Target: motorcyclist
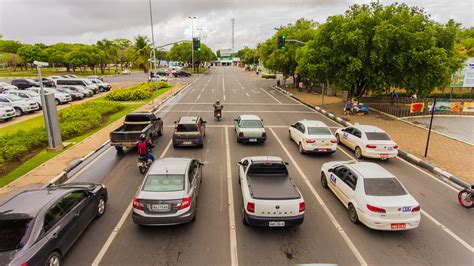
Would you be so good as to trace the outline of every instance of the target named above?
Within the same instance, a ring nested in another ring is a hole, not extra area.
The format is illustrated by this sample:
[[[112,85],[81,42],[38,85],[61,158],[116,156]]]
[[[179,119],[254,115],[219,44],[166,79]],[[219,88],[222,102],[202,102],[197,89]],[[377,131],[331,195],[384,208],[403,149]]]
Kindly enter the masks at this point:
[[[219,102],[221,101],[217,100],[216,101],[213,105],[214,109],[214,117],[216,117],[218,112],[223,112],[222,111],[222,109],[225,107]],[[222,113],[221,113],[221,117],[222,115]]]
[[[154,146],[146,139],[146,135],[145,134],[141,134],[140,137],[140,139],[137,145],[138,151],[140,157],[145,157],[153,161],[155,160],[155,159],[151,151],[151,150]]]

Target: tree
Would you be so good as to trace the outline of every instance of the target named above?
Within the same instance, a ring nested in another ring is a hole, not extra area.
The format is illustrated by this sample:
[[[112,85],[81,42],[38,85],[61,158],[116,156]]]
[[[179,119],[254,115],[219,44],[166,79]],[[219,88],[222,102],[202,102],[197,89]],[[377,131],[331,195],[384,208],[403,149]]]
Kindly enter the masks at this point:
[[[11,71],[15,71],[16,67],[22,62],[20,57],[16,54],[12,53],[0,53],[0,64],[2,64],[9,68],[11,70],[9,71],[11,74]]]
[[[258,63],[258,59],[259,59],[256,49],[245,47],[245,48],[239,51],[238,52],[237,54],[243,64],[249,64]]]
[[[191,65],[192,59],[192,43],[188,42],[174,44],[170,50],[167,55],[167,61],[177,61],[184,62]],[[202,63],[214,60],[216,59],[216,56],[208,46],[201,42],[201,51],[194,51],[194,61],[197,67]]]
[[[73,50],[75,46],[71,44],[61,43],[57,43],[46,48],[43,52],[44,55],[47,61],[54,66],[65,66],[67,69],[67,71],[70,71],[70,66],[67,61],[66,59],[66,55]]]
[[[20,42],[11,40],[0,40],[0,53],[7,53],[16,54],[18,50],[22,45]]]
[[[138,35],[137,35],[134,40],[134,46],[133,44],[134,51],[133,60],[134,58],[134,63],[146,73],[148,72],[149,66],[150,51],[151,47],[148,39],[146,36]]]
[[[102,40],[97,41],[96,46],[98,49],[102,50],[104,59],[102,63],[100,65],[101,73],[104,74],[106,65],[108,64],[115,63],[118,61],[118,48],[114,42],[110,40],[106,39],[102,39]]]
[[[474,27],[473,27],[465,29],[461,30],[460,30],[457,36],[456,41],[455,48],[459,56],[466,58],[469,57],[474,57]]]
[[[112,41],[114,44],[116,48],[117,52],[116,63],[120,64],[122,71],[125,64],[127,64],[133,60],[133,56],[131,56],[132,53],[128,52],[132,49],[132,45],[133,45],[131,41],[127,39],[122,39],[118,38],[120,39],[115,39]]]
[[[43,50],[44,45],[35,45],[25,44],[18,49],[17,54],[20,56],[24,63],[26,63],[30,64],[32,69],[33,69],[33,67],[32,63],[35,61],[44,61],[44,57]]]

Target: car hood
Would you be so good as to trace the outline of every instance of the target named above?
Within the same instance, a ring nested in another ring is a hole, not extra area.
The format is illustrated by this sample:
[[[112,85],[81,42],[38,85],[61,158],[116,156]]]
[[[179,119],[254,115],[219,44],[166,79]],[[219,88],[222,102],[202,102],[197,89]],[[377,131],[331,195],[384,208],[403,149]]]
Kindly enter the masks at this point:
[[[13,110],[14,112],[14,108],[10,106],[1,106],[0,104],[0,111],[12,111]]]
[[[0,260],[3,266],[4,265],[9,265],[14,259],[16,255],[20,250],[14,250],[12,251],[0,252]]]

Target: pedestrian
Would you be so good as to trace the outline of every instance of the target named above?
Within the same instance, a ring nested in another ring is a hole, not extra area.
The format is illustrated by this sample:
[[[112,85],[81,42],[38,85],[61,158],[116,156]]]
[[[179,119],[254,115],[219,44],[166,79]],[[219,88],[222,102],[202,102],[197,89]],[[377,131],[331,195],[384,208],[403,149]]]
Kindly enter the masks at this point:
[[[303,91],[303,83],[301,80],[298,85],[298,91],[301,92]]]
[[[350,99],[348,97],[345,103],[344,110],[344,115],[346,115],[350,114],[351,108],[351,104],[352,104]]]

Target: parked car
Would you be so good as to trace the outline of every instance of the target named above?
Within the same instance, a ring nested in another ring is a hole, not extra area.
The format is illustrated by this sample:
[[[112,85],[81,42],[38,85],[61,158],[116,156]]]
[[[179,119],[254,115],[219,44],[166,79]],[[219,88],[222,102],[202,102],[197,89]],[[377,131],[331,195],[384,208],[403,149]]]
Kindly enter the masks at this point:
[[[168,78],[167,78],[163,76],[158,75],[160,74],[150,72],[150,74],[153,74],[149,77],[149,81],[160,82],[158,81],[163,81],[168,82]]]
[[[137,143],[140,139],[140,135],[145,134],[148,140],[153,143],[156,139],[156,137],[161,136],[163,131],[163,121],[152,112],[134,112],[126,115],[125,119],[122,125],[118,128],[114,130],[110,133],[110,137],[111,145],[115,147],[117,151],[122,151],[124,147],[130,148],[135,147]]]
[[[65,77],[59,76],[49,76],[49,78],[55,80],[59,79],[63,79]]]
[[[32,79],[14,79],[13,81],[12,79],[11,85],[13,85],[17,87],[19,89],[24,89],[32,87],[40,87],[40,86],[39,82],[37,82]]]
[[[15,86],[7,83],[5,82],[0,82],[0,93],[4,93],[5,91],[14,90],[18,90],[18,87]]]
[[[398,153],[398,146],[385,131],[377,127],[369,125],[353,125],[345,128],[338,129],[335,134],[337,140],[355,152],[355,156],[358,160],[363,157],[372,158],[379,158],[384,160],[397,157]]]
[[[16,116],[15,110],[13,107],[9,106],[1,106],[0,104],[0,121],[7,121]]]
[[[53,79],[45,77],[42,77],[42,82],[44,87],[56,87],[56,85]],[[39,83],[39,79],[37,78],[33,79],[34,81]]]
[[[42,106],[40,94],[37,93],[33,91],[27,90],[13,90],[6,92],[8,94],[12,94],[20,97],[24,99],[33,101],[37,103],[39,106],[41,110]]]
[[[103,215],[106,210],[106,203],[108,198],[107,191],[104,185],[91,183],[70,183],[62,185],[49,187],[40,189],[23,191],[10,199],[0,206],[0,234],[2,238],[0,245],[0,256],[2,265],[62,265],[62,259],[74,243],[93,220]]]
[[[57,90],[57,91],[65,93],[71,95],[73,101],[80,100],[84,98],[85,96],[86,95],[80,92],[74,91],[64,87],[59,87],[55,89]]]
[[[289,130],[289,135],[290,139],[294,141],[298,145],[300,153],[332,153],[336,152],[337,148],[337,140],[333,134],[328,126],[324,123],[320,121],[312,120],[302,120],[290,125]]]
[[[18,96],[11,94],[0,94],[0,106],[9,106],[14,108],[16,116],[20,116],[26,113],[34,112],[40,109],[38,104],[35,101],[24,99]]]
[[[95,79],[89,79],[90,81],[98,87],[99,91],[105,92],[106,91],[110,91],[111,87],[112,86],[108,83],[101,81],[103,80]]]
[[[195,220],[197,209],[197,201],[202,180],[202,171],[203,163],[195,159],[189,158],[164,158],[155,161],[150,168],[146,175],[133,200],[133,206],[132,219],[136,224],[145,225],[170,225],[190,222]]]
[[[85,78],[90,79],[97,79],[101,81],[103,81],[103,77],[101,76],[96,75],[92,75]]]
[[[58,86],[58,88],[66,88],[72,91],[78,92],[84,94],[86,98],[87,97],[90,97],[94,95],[94,92],[91,90],[79,85],[60,85],[62,86]]]
[[[354,223],[361,222],[369,228],[377,230],[386,230],[393,231],[413,229],[419,226],[420,220],[420,205],[408,192],[395,176],[379,165],[374,163],[350,161],[346,162],[340,161],[334,161],[323,164],[321,168],[321,183],[324,188],[329,188],[339,199],[348,210],[350,220]]]
[[[304,219],[305,203],[303,196],[289,175],[287,167],[287,163],[278,157],[270,156],[256,156],[243,158],[238,162],[239,180],[243,201],[242,211],[243,213],[243,223],[247,225],[274,227],[296,226],[302,224]]]
[[[206,122],[201,117],[197,116],[182,116],[179,120],[174,122],[175,124],[175,128],[172,139],[173,147],[176,148],[180,146],[196,146],[202,148],[204,143],[205,132],[206,126]]]
[[[43,88],[45,93],[50,93],[54,94],[55,99],[56,105],[68,103],[72,101],[72,96],[66,93],[60,92],[54,89],[50,88]],[[36,93],[40,94],[40,88],[32,87],[33,88],[28,88],[27,90],[36,92]]]
[[[93,91],[94,93],[98,93],[99,91],[99,89],[97,85],[92,83],[91,81],[87,79],[75,78],[63,78],[65,79],[61,79],[55,80],[57,86],[70,85],[77,85],[82,86]]]
[[[65,74],[67,75],[63,75],[60,77],[67,78],[74,78],[72,79],[80,78],[76,75],[70,74]]]
[[[187,77],[191,76],[191,73],[185,71],[181,69],[173,69],[172,72],[173,76],[178,77]]]
[[[128,69],[124,69],[122,72],[122,75],[130,75],[131,73]]]
[[[263,120],[258,117],[259,116],[253,115],[240,115],[238,118],[234,119],[235,131],[237,135],[237,142],[242,143],[250,142],[251,143],[264,143],[266,139],[266,132],[263,124]]]

